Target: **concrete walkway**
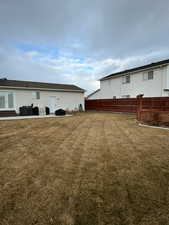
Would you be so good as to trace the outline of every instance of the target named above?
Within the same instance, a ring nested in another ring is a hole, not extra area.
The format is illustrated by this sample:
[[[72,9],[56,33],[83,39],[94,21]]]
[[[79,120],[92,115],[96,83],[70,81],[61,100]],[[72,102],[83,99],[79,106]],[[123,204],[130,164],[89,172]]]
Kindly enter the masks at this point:
[[[17,120],[28,119],[32,119],[47,118],[53,118],[64,117],[68,117],[73,115],[67,114],[69,115],[62,116],[50,115],[46,115],[32,116],[22,116],[8,117],[0,117],[0,120]]]

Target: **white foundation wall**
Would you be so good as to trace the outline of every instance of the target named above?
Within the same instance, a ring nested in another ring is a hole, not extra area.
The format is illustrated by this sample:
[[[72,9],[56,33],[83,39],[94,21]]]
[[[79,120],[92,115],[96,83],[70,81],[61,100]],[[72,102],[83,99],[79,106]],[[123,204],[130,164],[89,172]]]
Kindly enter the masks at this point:
[[[79,104],[82,104],[84,111],[84,93],[70,92],[65,92],[45,91],[40,91],[40,99],[34,99],[32,93],[32,92],[37,91],[39,91],[39,90],[20,90],[4,89],[1,91],[6,91],[14,93],[14,108],[18,114],[19,112],[19,107],[23,106],[27,106],[33,104],[34,108],[36,106],[43,108],[46,106],[50,108],[50,97],[54,97],[56,98],[55,105],[55,110],[59,109],[60,108],[67,110],[75,110],[79,109]]]
[[[135,97],[139,94],[144,94],[145,97],[153,97],[168,96],[168,92],[167,92],[163,90],[169,88],[169,67],[165,65],[165,67],[158,68],[153,70],[154,72],[154,76],[152,80],[143,80],[143,73],[146,71],[142,72],[136,73],[130,75],[130,83],[123,84],[122,81],[122,77],[118,77],[110,79],[103,81],[100,82],[100,94],[99,94],[101,99],[110,99],[114,97],[112,96],[116,96],[116,98],[121,98],[125,95],[130,95],[130,97]]]

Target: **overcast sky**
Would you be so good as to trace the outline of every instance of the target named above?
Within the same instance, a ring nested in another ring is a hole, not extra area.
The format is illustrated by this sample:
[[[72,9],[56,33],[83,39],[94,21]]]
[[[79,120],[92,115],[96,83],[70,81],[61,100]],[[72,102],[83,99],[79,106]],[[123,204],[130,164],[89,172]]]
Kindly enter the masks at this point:
[[[6,77],[10,79],[28,80],[49,82],[75,84],[87,90],[89,93],[99,87],[98,79],[111,73],[135,66],[169,58],[169,0],[86,0],[0,0],[0,77]]]

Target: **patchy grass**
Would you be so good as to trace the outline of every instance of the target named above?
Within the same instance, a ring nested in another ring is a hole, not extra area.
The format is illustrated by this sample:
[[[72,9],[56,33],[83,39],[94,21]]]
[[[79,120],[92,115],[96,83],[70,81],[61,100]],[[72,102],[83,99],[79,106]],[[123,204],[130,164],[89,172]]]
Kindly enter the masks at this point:
[[[169,131],[142,127],[137,126],[134,116],[105,113],[87,113],[67,118],[34,119],[30,120],[8,121],[0,121],[0,225],[96,225],[165,225],[169,224]]]

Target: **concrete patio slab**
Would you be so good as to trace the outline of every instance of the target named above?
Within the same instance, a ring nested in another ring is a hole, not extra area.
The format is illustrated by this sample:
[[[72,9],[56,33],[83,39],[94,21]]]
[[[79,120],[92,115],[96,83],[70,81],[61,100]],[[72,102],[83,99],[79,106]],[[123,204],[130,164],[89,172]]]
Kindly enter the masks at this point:
[[[0,120],[18,120],[29,119],[33,119],[48,118],[57,118],[64,117],[68,117],[73,116],[69,114],[67,115],[62,116],[50,115],[46,115],[32,116],[22,116],[8,117],[0,117]]]

